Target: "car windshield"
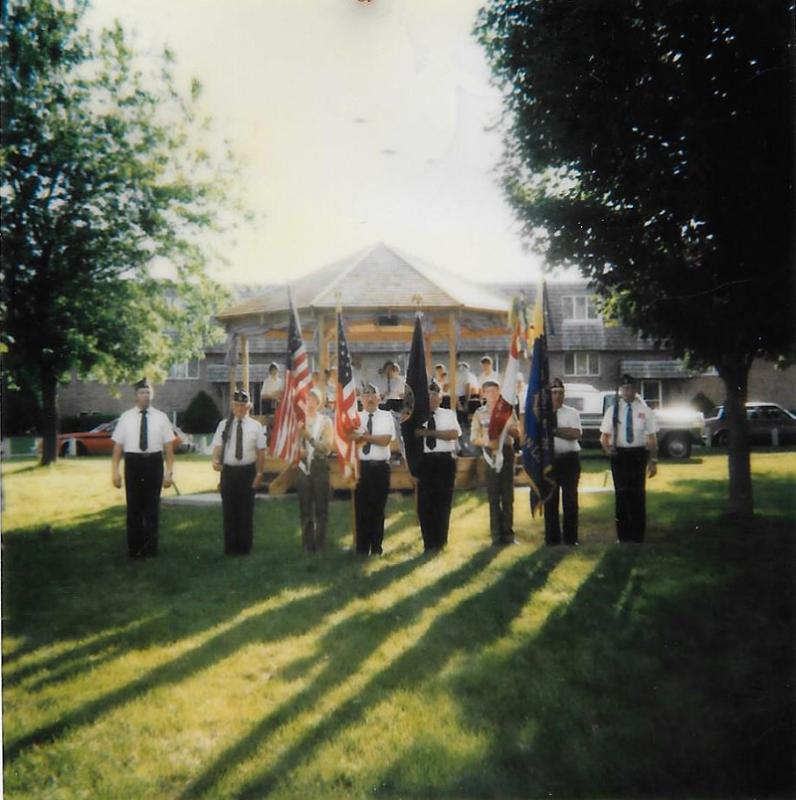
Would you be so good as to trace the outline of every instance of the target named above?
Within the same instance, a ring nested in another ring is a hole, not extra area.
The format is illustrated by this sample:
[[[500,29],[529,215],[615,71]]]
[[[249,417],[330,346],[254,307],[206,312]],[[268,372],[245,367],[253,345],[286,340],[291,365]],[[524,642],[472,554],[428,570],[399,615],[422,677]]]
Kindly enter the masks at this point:
[[[113,432],[118,420],[112,420],[114,421],[104,423],[92,429],[90,432],[94,433],[103,432]]]

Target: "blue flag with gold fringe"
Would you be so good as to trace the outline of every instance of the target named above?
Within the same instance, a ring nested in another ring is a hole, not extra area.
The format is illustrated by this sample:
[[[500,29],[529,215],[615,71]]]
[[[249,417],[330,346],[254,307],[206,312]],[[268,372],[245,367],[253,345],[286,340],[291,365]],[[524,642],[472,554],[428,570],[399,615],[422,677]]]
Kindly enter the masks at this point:
[[[522,453],[523,465],[530,479],[530,504],[532,516],[538,511],[542,515],[544,504],[554,491],[556,484],[553,472],[553,432],[555,428],[555,418],[549,384],[549,368],[545,327],[546,289],[542,280],[537,296],[534,313],[532,335],[531,362],[525,406],[525,426]]]

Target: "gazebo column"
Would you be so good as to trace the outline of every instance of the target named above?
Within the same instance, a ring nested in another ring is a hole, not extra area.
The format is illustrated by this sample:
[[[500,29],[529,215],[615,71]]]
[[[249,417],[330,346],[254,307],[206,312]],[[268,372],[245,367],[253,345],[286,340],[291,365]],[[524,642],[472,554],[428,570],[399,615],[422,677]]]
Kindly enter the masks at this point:
[[[249,363],[249,348],[248,337],[242,334],[240,338],[241,350],[240,350],[242,369],[242,379],[243,389],[248,392],[249,390],[249,378],[250,374]]]
[[[324,314],[319,314],[317,318],[317,335],[319,355],[318,366],[319,371],[322,373],[329,367],[328,348],[328,334],[326,330],[326,320]]]
[[[449,314],[448,325],[448,344],[449,352],[448,375],[449,383],[455,386],[458,359],[457,344],[458,322],[458,312],[452,310]]]

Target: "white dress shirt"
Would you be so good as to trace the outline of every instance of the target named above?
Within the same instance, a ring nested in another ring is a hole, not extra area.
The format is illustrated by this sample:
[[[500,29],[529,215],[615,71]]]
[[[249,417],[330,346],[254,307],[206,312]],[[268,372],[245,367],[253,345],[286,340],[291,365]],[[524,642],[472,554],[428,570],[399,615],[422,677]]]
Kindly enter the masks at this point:
[[[559,428],[570,428],[575,429],[582,433],[582,426],[579,412],[574,408],[563,404],[556,412],[556,426]],[[554,454],[560,454],[571,452],[576,452],[580,451],[581,447],[578,441],[566,439],[554,436]]]
[[[273,377],[269,374],[264,380],[261,391],[261,398],[278,399],[284,388],[284,379],[279,376]]]
[[[377,409],[373,414],[371,435],[376,436],[390,435],[390,441],[395,441],[395,423],[393,415],[388,411]],[[390,445],[383,446],[370,443],[369,453],[364,453],[363,449],[367,442],[362,442],[358,444],[360,461],[388,461],[391,454]],[[360,415],[362,429],[367,431],[369,412],[363,410]]]
[[[233,417],[232,425],[221,460],[224,465],[233,466],[244,466],[256,463],[258,450],[264,450],[266,446],[266,438],[265,427],[260,423],[249,416],[245,416],[241,421],[243,429],[243,457],[239,461],[235,456],[238,419]],[[219,424],[214,435],[211,445],[213,449],[222,446],[222,436],[229,419],[224,419]]]
[[[446,409],[440,407],[433,413],[436,430],[445,431],[455,430],[460,438],[462,432],[458,420],[456,412],[452,410]],[[424,453],[455,453],[458,448],[458,439],[450,440],[435,438],[436,447],[432,449],[429,448],[430,437],[424,437]],[[427,422],[423,427],[428,427]]]
[[[170,421],[165,413],[150,406],[147,410],[147,448],[143,451],[139,448],[142,413],[138,407],[127,410],[120,417],[111,437],[114,443],[121,444],[125,453],[155,453],[162,452],[164,446],[176,438]]]
[[[455,391],[457,397],[464,396],[465,385],[469,383],[471,392],[478,389],[480,385],[478,380],[472,371],[462,369],[458,369],[456,374]]]
[[[626,431],[626,425],[627,403],[623,398],[619,398],[618,420],[616,427],[616,441],[613,441],[614,431],[614,406],[607,408],[600,428],[601,433],[611,435],[613,446],[618,448],[637,447],[646,447],[646,435],[658,433],[658,427],[654,411],[647,406],[637,395],[631,405],[633,436],[633,442],[627,442]]]

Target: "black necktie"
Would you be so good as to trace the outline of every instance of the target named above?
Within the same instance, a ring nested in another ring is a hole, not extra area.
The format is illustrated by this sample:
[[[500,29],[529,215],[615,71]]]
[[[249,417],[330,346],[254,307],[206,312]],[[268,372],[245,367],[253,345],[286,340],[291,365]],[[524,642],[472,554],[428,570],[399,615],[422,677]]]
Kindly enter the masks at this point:
[[[139,448],[142,453],[147,451],[148,445],[147,413],[147,409],[141,409],[141,420],[139,442]]]
[[[242,420],[238,418],[237,423],[236,436],[235,455],[236,460],[242,460],[243,456],[243,439]]]
[[[369,413],[368,417],[367,428],[367,433],[372,435],[373,425],[373,413]],[[371,444],[372,443],[368,442],[363,445],[362,451],[364,455],[370,454]]]
[[[436,448],[437,442],[435,437],[427,437],[426,441],[428,448],[432,450]],[[434,414],[432,413],[429,418],[427,428],[431,431],[435,431],[436,429]]]

